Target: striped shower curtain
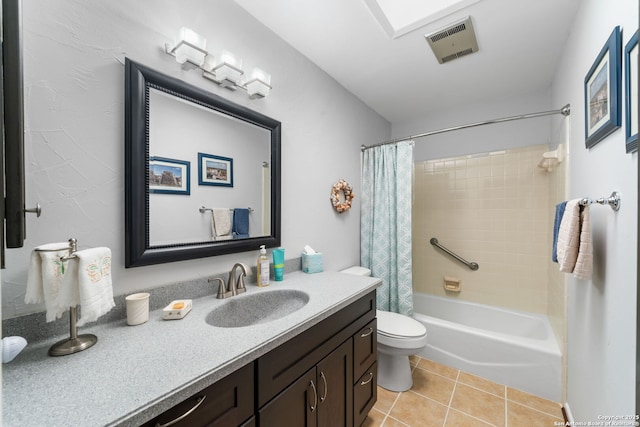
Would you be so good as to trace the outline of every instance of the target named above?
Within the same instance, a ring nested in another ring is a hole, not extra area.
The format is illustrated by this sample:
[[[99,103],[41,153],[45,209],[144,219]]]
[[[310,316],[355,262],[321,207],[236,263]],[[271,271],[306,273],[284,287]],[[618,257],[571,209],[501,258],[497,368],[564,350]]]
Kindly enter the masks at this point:
[[[395,144],[369,148],[364,151],[363,160],[361,214],[361,265],[370,269],[373,276],[383,279],[383,283],[377,290],[377,309],[408,315],[413,314],[412,283],[412,223],[411,219],[412,205],[413,141],[406,141]]]

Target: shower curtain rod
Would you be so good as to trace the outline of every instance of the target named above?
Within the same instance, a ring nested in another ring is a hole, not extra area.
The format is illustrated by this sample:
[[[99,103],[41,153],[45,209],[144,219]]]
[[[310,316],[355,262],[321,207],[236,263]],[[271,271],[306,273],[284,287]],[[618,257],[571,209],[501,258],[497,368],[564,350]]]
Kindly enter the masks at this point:
[[[551,115],[560,114],[564,116],[570,115],[570,104],[567,104],[560,109],[520,115],[483,121],[479,122],[462,125],[428,132],[395,139],[368,146],[362,145],[361,147],[361,151],[375,147],[391,144],[403,141],[411,140],[447,132],[485,125],[505,122],[517,120],[533,118]]]

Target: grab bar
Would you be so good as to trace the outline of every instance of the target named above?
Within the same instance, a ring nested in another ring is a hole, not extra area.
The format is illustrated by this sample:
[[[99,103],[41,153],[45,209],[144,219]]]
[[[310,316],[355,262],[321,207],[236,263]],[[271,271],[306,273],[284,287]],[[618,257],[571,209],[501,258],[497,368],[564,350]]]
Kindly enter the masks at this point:
[[[437,238],[434,237],[430,239],[430,243],[443,251],[464,264],[469,268],[474,271],[479,270],[479,265],[475,262],[470,262],[459,256],[443,246],[438,242]]]

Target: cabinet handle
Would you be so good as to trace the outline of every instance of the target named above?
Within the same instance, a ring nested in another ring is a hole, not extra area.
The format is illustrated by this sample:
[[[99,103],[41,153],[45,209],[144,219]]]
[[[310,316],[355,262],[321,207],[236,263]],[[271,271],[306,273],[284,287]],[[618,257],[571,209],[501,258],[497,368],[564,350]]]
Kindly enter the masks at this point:
[[[328,390],[328,386],[326,378],[323,371],[322,373],[321,371],[320,375],[323,381],[324,385],[324,393],[322,397],[320,399],[321,404],[326,398]]]
[[[312,412],[314,412],[318,403],[318,397],[316,387],[313,381],[311,379],[310,384],[314,393],[314,404],[310,406],[311,413]]]
[[[371,372],[368,374],[370,375],[368,379],[365,381],[366,380],[361,381],[360,385],[362,386],[367,384],[371,382],[373,378],[373,373]]]
[[[359,336],[362,338],[364,338],[372,334],[373,332],[373,328],[370,327],[366,333],[363,333]]]
[[[164,424],[156,423],[156,427],[168,427],[182,420],[188,416],[196,410],[202,403],[205,399],[207,395],[203,395],[199,397],[195,405],[189,410],[185,413],[179,417],[169,422]]]

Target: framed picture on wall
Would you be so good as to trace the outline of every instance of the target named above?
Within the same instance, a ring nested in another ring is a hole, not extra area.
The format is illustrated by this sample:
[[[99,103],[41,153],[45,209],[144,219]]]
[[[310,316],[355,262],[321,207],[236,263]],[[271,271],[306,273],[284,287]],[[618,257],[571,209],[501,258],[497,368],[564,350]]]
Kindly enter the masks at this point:
[[[149,193],[156,193],[175,194],[184,195],[190,195],[190,161],[185,161],[172,159],[161,157],[149,157]]]
[[[584,84],[585,106],[585,143],[587,148],[591,148],[621,126],[621,38],[620,27],[616,26],[585,77]]]
[[[199,185],[224,186],[229,187],[233,187],[233,158],[218,156],[202,153],[198,153],[199,181]]]
[[[638,150],[638,81],[639,76],[638,71],[638,29],[625,47],[625,117],[626,153],[634,152]]]

